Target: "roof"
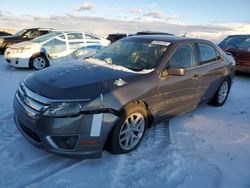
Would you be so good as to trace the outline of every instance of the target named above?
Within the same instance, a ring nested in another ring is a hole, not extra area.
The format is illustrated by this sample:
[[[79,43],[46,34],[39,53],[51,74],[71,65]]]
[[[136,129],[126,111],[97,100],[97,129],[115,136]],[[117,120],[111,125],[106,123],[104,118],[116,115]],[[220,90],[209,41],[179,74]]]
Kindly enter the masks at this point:
[[[228,35],[228,37],[235,37],[246,36],[250,36],[250,34],[237,34],[235,35]]]
[[[38,27],[36,28],[27,28],[26,30],[38,29],[39,30],[56,30],[52,28],[42,28]]]
[[[135,35],[128,38],[126,38],[123,40],[133,39],[131,38],[136,39],[141,39],[150,40],[163,41],[173,43],[182,42],[180,41],[185,42],[195,42],[193,41],[200,42],[207,42],[211,43],[210,41],[202,39],[192,38],[181,37],[169,35]]]
[[[137,32],[136,35],[175,35],[173,34],[164,32],[150,31],[139,31],[141,32]]]

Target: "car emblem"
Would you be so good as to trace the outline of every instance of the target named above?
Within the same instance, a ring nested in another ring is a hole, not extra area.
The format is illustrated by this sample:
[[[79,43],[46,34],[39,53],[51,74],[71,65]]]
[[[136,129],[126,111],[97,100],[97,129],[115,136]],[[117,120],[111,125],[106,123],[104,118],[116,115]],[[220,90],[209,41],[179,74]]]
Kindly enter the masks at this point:
[[[120,78],[119,79],[114,81],[114,84],[118,86],[121,86],[127,84],[127,82],[126,82]]]

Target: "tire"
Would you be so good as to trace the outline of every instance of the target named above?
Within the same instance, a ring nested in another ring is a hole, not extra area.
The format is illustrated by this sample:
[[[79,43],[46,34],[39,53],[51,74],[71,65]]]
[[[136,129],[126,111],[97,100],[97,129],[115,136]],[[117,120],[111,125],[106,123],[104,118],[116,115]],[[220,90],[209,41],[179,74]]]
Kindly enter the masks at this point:
[[[227,99],[228,95],[230,91],[231,85],[231,83],[229,79],[225,79],[220,85],[215,94],[213,98],[210,102],[209,104],[210,104],[214,106],[220,106],[224,105]]]
[[[109,151],[114,154],[119,154],[128,153],[136,149],[140,144],[142,140],[146,130],[147,129],[149,120],[147,111],[144,106],[144,105],[136,103],[132,103],[127,106],[123,109],[123,114],[121,119],[116,123],[109,136],[108,144],[107,147],[108,151]],[[134,125],[133,122],[137,122]]]
[[[38,55],[36,56],[35,56],[30,59],[30,63],[31,67],[37,70],[40,70],[45,68],[49,66],[49,62],[45,55]]]
[[[7,44],[2,48],[2,52],[1,50],[0,55],[4,55],[5,51],[8,47],[12,45],[13,44]]]

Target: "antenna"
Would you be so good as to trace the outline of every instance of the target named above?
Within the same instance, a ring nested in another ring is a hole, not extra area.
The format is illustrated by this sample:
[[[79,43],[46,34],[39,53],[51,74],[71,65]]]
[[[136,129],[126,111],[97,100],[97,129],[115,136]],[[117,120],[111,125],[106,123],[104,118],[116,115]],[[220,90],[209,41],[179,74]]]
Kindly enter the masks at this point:
[[[186,37],[187,32],[186,32],[182,35],[180,36],[182,37]]]

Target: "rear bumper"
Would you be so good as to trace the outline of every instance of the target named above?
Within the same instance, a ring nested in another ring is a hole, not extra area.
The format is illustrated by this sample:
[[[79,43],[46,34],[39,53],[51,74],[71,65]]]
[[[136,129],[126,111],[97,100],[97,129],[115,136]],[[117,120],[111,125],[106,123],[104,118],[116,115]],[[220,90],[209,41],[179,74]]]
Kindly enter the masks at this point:
[[[22,104],[15,98],[14,103],[14,111],[15,113],[14,118],[16,125],[18,129],[25,138],[32,144],[37,147],[43,148],[49,152],[59,155],[72,158],[82,158],[86,159],[93,158],[100,158],[102,154],[103,148],[109,133],[116,121],[118,117],[112,114],[103,114],[102,119],[100,133],[99,135],[91,135],[93,125],[92,125],[94,114],[81,115],[76,117],[60,118],[50,118],[42,116],[34,118],[27,114],[23,108]],[[61,145],[57,145],[52,138],[72,137],[77,135],[77,140],[74,144],[74,148],[70,149],[66,149],[61,147]]]
[[[236,65],[236,71],[248,73],[250,73],[250,66],[242,66]]]

